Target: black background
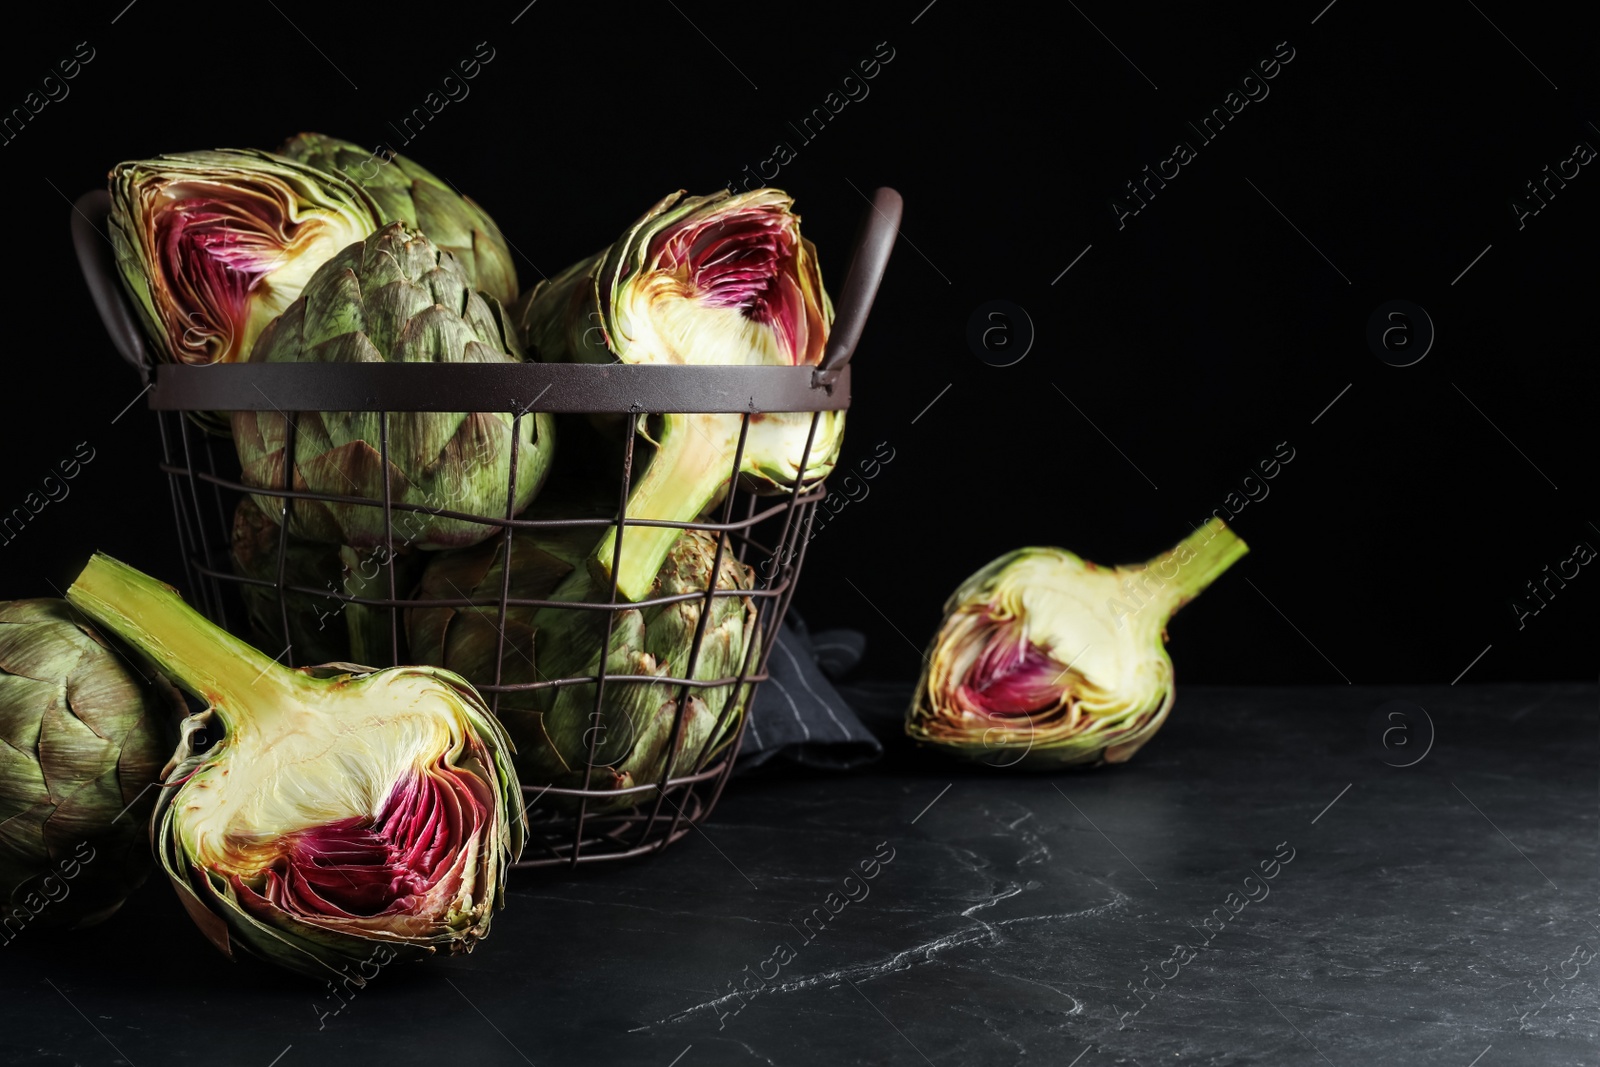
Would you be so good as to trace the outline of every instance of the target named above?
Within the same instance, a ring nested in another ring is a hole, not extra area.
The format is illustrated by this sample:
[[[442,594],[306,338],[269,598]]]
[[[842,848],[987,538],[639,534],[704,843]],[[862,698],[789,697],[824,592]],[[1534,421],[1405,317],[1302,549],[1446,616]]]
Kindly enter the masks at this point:
[[[1465,680],[1592,679],[1596,578],[1586,569],[1520,630],[1510,600],[1581,541],[1600,546],[1600,510],[1592,507],[1592,246],[1600,183],[1590,164],[1519,231],[1510,200],[1581,140],[1598,147],[1595,36],[1560,6],[1437,4],[1415,12],[1357,0],[1299,5],[1065,5],[937,3],[767,5],[507,3],[424,9],[292,0],[233,8],[118,1],[50,9],[0,43],[0,110],[14,107],[85,40],[95,58],[0,151],[7,208],[6,448],[0,507],[12,509],[85,440],[96,457],[0,554],[0,597],[52,595],[98,547],[172,580],[181,574],[157,461],[155,418],[133,402],[140,385],[103,336],[70,251],[67,204],[119,160],[199,147],[270,146],[302,128],[399,148],[482,202],[515,244],[524,287],[601,247],[665,191],[710,192],[788,140],[798,154],[771,183],[792,192],[834,290],[868,191],[889,184],[905,195],[904,231],[856,360],[855,396],[842,463],[852,466],[886,441],[896,457],[813,541],[797,606],[811,623],[868,630],[871,675],[910,677],[948,591],[986,560],[1023,543],[1059,544],[1105,564],[1143,559],[1179,539],[1286,440],[1296,456],[1235,522],[1253,551],[1172,626],[1178,677],[1207,682],[1450,682],[1487,647]],[[1426,359],[1403,369],[1380,362],[1364,341],[1368,314],[1392,298],[1426,307],[1439,335]],[[968,317],[993,298],[1025,307],[1038,336],[1023,361],[989,366],[967,346]],[[1295,56],[1212,144],[1202,146],[1188,128],[1284,41]],[[1183,139],[1199,156],[1120,230],[1109,200]],[[883,42],[895,56],[810,144],[790,130]],[[482,43],[495,58],[407,145],[391,129]]]

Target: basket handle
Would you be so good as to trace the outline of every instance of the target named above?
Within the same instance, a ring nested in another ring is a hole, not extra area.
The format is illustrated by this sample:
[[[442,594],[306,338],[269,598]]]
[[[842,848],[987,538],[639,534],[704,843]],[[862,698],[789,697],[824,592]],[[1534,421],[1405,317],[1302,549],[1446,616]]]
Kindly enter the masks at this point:
[[[85,193],[74,203],[71,224],[73,242],[79,265],[103,325],[119,353],[139,372],[144,383],[149,383],[152,364],[139,327],[126,300],[114,261],[111,247],[101,228],[109,217],[111,205],[109,193],[102,189]]]
[[[850,361],[864,328],[891,253],[903,213],[903,201],[897,190],[881,186],[873,194],[870,208],[864,215],[858,231],[837,311],[823,359],[815,378],[817,384],[829,384]]]

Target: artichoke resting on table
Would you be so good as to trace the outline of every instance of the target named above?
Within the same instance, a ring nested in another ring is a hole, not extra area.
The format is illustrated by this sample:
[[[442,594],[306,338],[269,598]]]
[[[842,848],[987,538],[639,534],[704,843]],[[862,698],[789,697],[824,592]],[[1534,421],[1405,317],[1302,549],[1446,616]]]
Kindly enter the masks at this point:
[[[86,927],[106,919],[145,878],[149,870],[148,823],[157,784],[185,705],[179,692],[161,676],[137,670],[62,600],[38,599],[0,603],[0,874],[0,942],[7,943],[27,927]]]
[[[506,734],[468,682],[449,672],[429,667],[401,667],[377,671],[344,663],[297,669],[285,667],[203,618],[170,588],[111,558],[97,553],[67,592],[68,600],[209,706],[182,722],[180,747],[168,767],[150,831],[158,857],[193,920],[229,956],[236,944],[284,967],[321,977],[366,979],[342,973],[382,947],[400,959],[469,950],[488,932],[492,915],[503,904],[505,879],[523,844],[522,800]]]
[[[1175,547],[1145,564],[1103,568],[1058,548],[1023,548],[996,559],[965,581],[947,601],[945,618],[933,641],[905,725],[909,736],[960,756],[1000,766],[1046,769],[1075,764],[1126,761],[1158,731],[1176,699],[1172,666],[1164,645],[1169,619],[1249,550],[1243,541],[1215,517]]]

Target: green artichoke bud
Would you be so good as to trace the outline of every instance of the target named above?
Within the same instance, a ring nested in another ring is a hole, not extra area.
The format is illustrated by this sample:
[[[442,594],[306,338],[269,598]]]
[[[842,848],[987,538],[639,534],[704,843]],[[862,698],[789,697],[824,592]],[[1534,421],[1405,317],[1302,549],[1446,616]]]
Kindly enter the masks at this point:
[[[657,203],[608,249],[541,283],[522,300],[515,315],[527,345],[544,361],[700,365],[817,365],[823,357],[834,311],[822,283],[814,246],[801,236],[790,196],[772,188],[685,198],[681,190]],[[653,419],[641,417],[638,429],[656,446],[648,465],[632,486],[627,505],[628,518],[691,522],[728,487],[739,440],[741,416],[730,414],[666,414]],[[738,476],[754,491],[779,491],[821,480],[833,469],[842,441],[844,412],[822,412],[808,452],[811,413],[752,414]],[[631,601],[643,599],[680,530],[674,527],[630,526],[617,570],[618,590]],[[610,578],[617,534],[613,527],[594,550],[591,567]]]
[[[313,272],[341,249],[377,230],[384,220],[374,202],[353,183],[282,156],[254,150],[221,150],[173,154],[118,164],[110,173],[110,238],[122,278],[161,359],[196,365],[245,361],[262,329],[296,299]]]
[[[163,762],[171,749],[166,730],[186,713],[181,695],[164,678],[137,673],[60,599],[34,599],[0,604],[0,763],[0,943],[8,943],[27,927],[86,927],[106,919],[146,879],[150,864],[147,827]]]
[[[1171,550],[1142,565],[1101,568],[1062,549],[1031,547],[1006,554],[974,574],[947,600],[945,620],[932,642],[905,726],[911,737],[993,765],[1044,769],[1073,764],[1127,761],[1160,728],[1175,700],[1173,669],[1164,645],[1168,620],[1248,551],[1246,544],[1215,517]]]
[[[498,301],[475,292],[454,256],[441,253],[427,238],[396,223],[341,251],[310,279],[302,296],[266,329],[251,354],[251,362],[365,362],[505,363],[521,361],[523,353]],[[515,419],[507,412],[390,414],[387,469],[380,459],[381,412],[305,412],[298,419],[293,482],[298,490],[382,500],[386,479],[393,503],[495,516],[505,514]],[[375,505],[296,500],[291,507],[290,532],[312,539],[372,550],[387,542],[383,510]],[[287,420],[280,411],[234,412],[231,425],[246,484],[267,489],[282,487]],[[430,512],[395,510],[394,542],[429,549],[461,547],[487,538],[499,528]],[[548,471],[554,433],[551,415],[540,412],[520,419],[514,511],[521,511],[537,493]],[[263,511],[272,516],[279,509],[269,498],[256,497]]]
[[[499,604],[484,606],[436,606],[408,608],[406,616],[408,646],[415,661],[443,667],[462,675],[475,686],[530,684],[541,679],[535,669],[534,608],[509,606],[504,625],[505,643],[501,650]],[[550,600],[559,586],[582,562],[593,539],[590,527],[572,527],[552,532],[519,531],[513,539],[508,599]],[[415,596],[422,600],[498,599],[502,589],[505,555],[503,539],[492,539],[473,547],[431,554]],[[512,690],[489,700],[499,715],[510,709],[533,709],[532,692]]]
[[[363,550],[343,545],[337,551],[342,567],[343,591],[351,596],[375,599],[397,599],[409,595],[426,563],[427,554],[401,543],[392,554],[384,547]],[[403,613],[396,609],[348,602],[342,604],[350,648],[350,660],[365,665],[408,662],[403,641]]]
[[[285,548],[284,585],[316,589],[316,594],[290,591],[284,595],[293,660],[301,665],[341,661],[374,664],[392,660],[394,631],[398,623],[390,609],[349,602],[344,597],[390,598],[388,567],[395,567],[395,592],[402,597],[413,586],[424,562],[422,553],[399,545],[391,558],[387,548],[360,549],[307,540],[291,535]],[[280,524],[263,513],[253,498],[245,497],[236,508],[231,550],[236,575],[276,583]],[[250,584],[239,585],[255,642],[262,647],[277,647],[285,640],[276,588]]]
[[[235,944],[282,966],[319,977],[365,979],[340,972],[369,960],[376,946],[404,959],[469,950],[488,933],[492,914],[503,903],[506,868],[520,855],[524,832],[519,786],[506,733],[468,683],[450,672],[424,667],[399,667],[373,672],[346,663],[299,669],[285,667],[214,625],[183,602],[173,589],[98,553],[67,592],[70,601],[210,706],[186,720],[152,819],[155,852],[190,914],[216,945],[231,957]]]
[[[284,584],[326,590],[323,596],[288,591],[285,595],[289,632],[295,659],[307,663],[323,663],[350,659],[346,622],[339,614],[345,604],[334,595],[343,590],[341,561],[337,547],[292,536],[285,547]],[[231,541],[231,556],[235,573],[241,577],[276,583],[278,572],[279,523],[262,512],[253,499],[245,497],[236,506]],[[284,641],[282,620],[275,588],[251,584],[238,585],[255,642],[263,648],[278,648]]]
[[[657,783],[669,764],[673,778],[701,770],[735,739],[754,684],[733,685],[740,672],[753,673],[760,654],[756,607],[748,595],[714,596],[698,656],[690,673],[689,657],[716,554],[716,535],[688,529],[672,545],[648,593],[651,600],[696,594],[670,603],[649,603],[617,612],[607,653],[604,699],[597,713],[594,683],[534,689],[535,713],[502,710],[502,718],[518,744],[521,773],[532,787],[583,788],[587,773],[589,789],[620,790]],[[597,675],[605,634],[605,612],[548,606],[531,615],[538,674],[542,680]],[[582,567],[575,569],[550,599],[603,604],[610,587]],[[755,574],[724,547],[715,587],[720,590],[751,590]],[[690,686],[680,736],[668,752],[682,683],[649,679],[687,678],[710,685]],[[653,792],[647,791],[591,803],[587,810],[596,814],[654,800]]]
[[[287,140],[278,150],[282,155],[357,184],[375,201],[384,222],[400,221],[425,234],[438,247],[455,255],[476,287],[509,306],[519,293],[514,263],[502,233],[483,208],[405,156],[396,154],[384,161],[356,144],[314,133],[302,133]]]

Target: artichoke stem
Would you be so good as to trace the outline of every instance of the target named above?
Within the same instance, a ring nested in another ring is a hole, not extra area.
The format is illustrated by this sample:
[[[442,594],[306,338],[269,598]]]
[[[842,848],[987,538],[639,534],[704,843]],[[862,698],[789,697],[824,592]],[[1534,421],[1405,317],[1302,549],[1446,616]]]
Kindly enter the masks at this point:
[[[627,518],[688,522],[696,519],[733,473],[731,466],[734,448],[715,415],[676,414],[663,416],[664,427],[655,452],[642,476],[634,481],[627,502]],[[629,525],[623,542],[617,577],[618,591],[631,602],[646,597],[681,528]],[[591,570],[602,580],[609,583],[618,529],[612,526],[591,555]]]
[[[1219,518],[1214,517],[1178,544],[1140,567],[1128,568],[1146,589],[1154,588],[1154,598],[1163,608],[1163,620],[1170,617],[1185,604],[1196,597],[1248,551],[1246,543]]]
[[[144,655],[166,676],[218,709],[224,723],[237,722],[247,709],[271,708],[273,690],[286,690],[298,676],[252,646],[212,623],[184,601],[176,590],[103,553],[96,553],[66,593],[67,600]]]

